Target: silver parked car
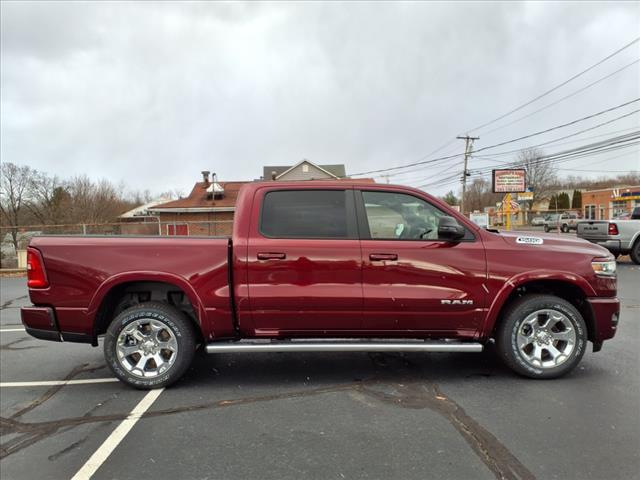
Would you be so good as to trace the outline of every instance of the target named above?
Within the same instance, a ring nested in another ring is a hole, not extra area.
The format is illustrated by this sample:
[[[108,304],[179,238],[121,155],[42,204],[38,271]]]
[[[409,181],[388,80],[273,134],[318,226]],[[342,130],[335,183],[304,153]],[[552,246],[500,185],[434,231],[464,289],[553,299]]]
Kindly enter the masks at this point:
[[[542,226],[544,225],[545,219],[543,216],[536,216],[530,222],[532,226]]]
[[[559,229],[563,232],[567,233],[571,230],[577,230],[577,225],[580,220],[579,216],[574,213],[564,213],[560,214],[552,214],[547,217],[544,222],[544,231],[547,232],[554,229]]]

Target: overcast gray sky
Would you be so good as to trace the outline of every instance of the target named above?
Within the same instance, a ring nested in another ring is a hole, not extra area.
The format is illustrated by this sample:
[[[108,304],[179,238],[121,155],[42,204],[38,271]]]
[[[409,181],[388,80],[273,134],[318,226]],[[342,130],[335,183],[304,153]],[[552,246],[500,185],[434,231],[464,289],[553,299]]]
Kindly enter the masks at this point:
[[[316,163],[345,163],[349,174],[416,162],[455,136],[496,117],[560,83],[640,36],[640,2],[425,3],[215,3],[1,2],[1,160],[31,166],[63,177],[80,174],[126,182],[131,189],[181,189],[187,193],[203,168],[217,172],[220,180],[246,180],[258,177],[264,164],[294,164],[304,157]],[[477,149],[557,125],[640,97],[640,71],[638,63],[550,108],[496,132],[489,131],[555,101],[640,58],[640,42],[526,109],[478,131]],[[587,176],[640,168],[640,153],[637,147],[564,163],[559,167]],[[460,157],[391,177],[392,182],[420,185],[449,175],[462,167]],[[640,108],[640,102],[571,127],[484,152],[488,154],[552,140]],[[575,142],[544,147],[547,154],[608,137],[586,138],[640,127],[640,116],[636,114],[571,139]],[[463,142],[458,140],[432,156],[463,152]],[[471,169],[489,167],[491,159],[471,159]],[[428,189],[438,194],[458,185],[444,184]]]

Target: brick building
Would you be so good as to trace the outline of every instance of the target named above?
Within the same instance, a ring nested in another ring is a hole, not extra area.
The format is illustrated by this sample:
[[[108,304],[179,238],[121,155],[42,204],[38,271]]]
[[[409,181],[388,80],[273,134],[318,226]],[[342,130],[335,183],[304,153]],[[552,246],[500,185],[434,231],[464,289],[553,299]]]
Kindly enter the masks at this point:
[[[209,172],[203,171],[203,181],[196,183],[187,197],[154,206],[148,209],[149,213],[158,217],[160,221],[163,235],[230,235],[232,231],[232,224],[237,196],[240,189],[246,182],[217,182],[215,178],[209,179]]]
[[[159,230],[161,235],[203,235],[210,236],[231,235],[236,202],[239,190],[247,181],[218,182],[214,176],[210,179],[210,172],[202,171],[202,181],[196,183],[187,197],[148,207],[136,217],[138,221],[142,221],[144,217],[155,220],[155,232]],[[263,171],[263,179],[279,181],[308,180],[333,180],[346,178],[344,165],[316,165],[306,159],[293,166],[264,166]],[[373,179],[366,178],[354,180],[360,183],[375,183]],[[153,228],[152,225],[139,227]]]
[[[622,214],[631,212],[633,208],[640,205],[640,185],[584,191],[582,194],[582,206],[584,218],[594,220],[606,220],[618,217]]]

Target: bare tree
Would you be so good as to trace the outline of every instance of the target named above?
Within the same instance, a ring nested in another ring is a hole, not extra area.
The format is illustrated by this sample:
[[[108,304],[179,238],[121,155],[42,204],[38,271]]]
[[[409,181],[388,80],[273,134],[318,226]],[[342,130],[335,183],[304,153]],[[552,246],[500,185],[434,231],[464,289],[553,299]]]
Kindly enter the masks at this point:
[[[18,250],[18,231],[17,227],[21,221],[24,207],[29,202],[33,183],[33,177],[38,174],[36,171],[27,166],[21,166],[8,162],[2,164],[0,168],[0,210],[3,222],[12,227],[10,231],[14,248]]]
[[[557,173],[555,167],[549,162],[542,160],[543,152],[535,147],[519,152],[516,162],[518,167],[526,169],[526,185],[532,190],[533,196],[529,207],[529,211],[533,205],[542,200],[549,198],[556,188],[557,182]]]
[[[502,195],[493,193],[491,183],[490,181],[482,177],[476,177],[467,187],[465,195],[465,210],[473,211],[478,210],[482,211],[484,207],[493,205],[500,200],[501,196]]]
[[[64,223],[69,206],[70,198],[64,184],[58,176],[50,176],[42,172],[34,172],[31,190],[32,195],[26,206],[40,224],[53,224]]]
[[[112,222],[123,212],[133,207],[133,203],[124,199],[123,184],[117,187],[107,180],[101,180],[95,183],[88,176],[84,175],[75,177],[70,181],[67,188],[70,196],[70,219],[71,223],[95,223]]]

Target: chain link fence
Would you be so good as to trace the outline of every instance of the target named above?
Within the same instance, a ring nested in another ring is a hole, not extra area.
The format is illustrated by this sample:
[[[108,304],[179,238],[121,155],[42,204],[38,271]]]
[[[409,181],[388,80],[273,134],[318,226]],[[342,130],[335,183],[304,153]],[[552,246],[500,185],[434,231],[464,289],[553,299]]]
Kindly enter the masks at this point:
[[[155,221],[131,221],[107,223],[94,223],[43,225],[0,226],[0,268],[25,268],[24,261],[20,252],[25,250],[32,237],[39,235],[75,235],[150,236],[230,236],[232,232],[233,220],[215,221],[178,221],[162,222],[157,220]]]

